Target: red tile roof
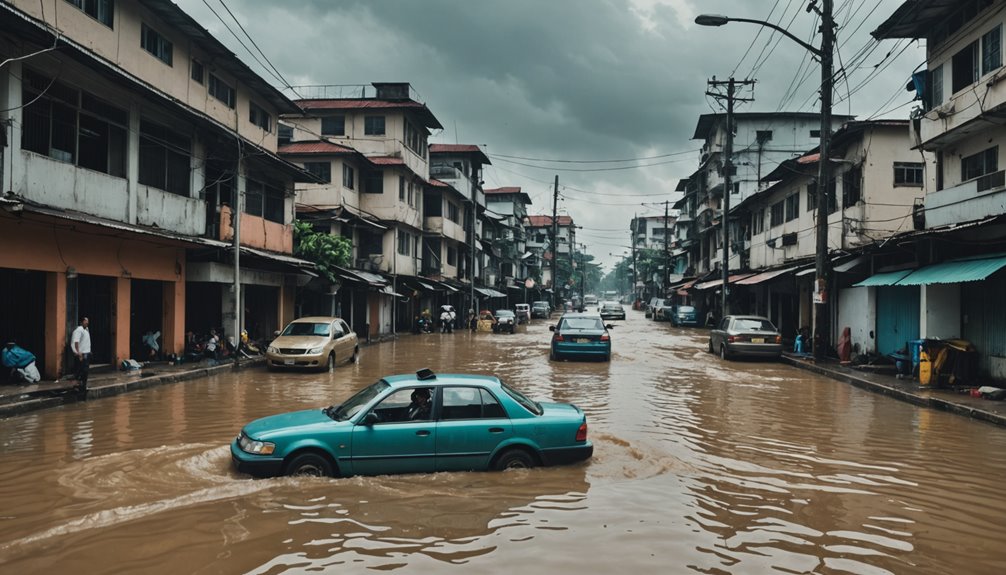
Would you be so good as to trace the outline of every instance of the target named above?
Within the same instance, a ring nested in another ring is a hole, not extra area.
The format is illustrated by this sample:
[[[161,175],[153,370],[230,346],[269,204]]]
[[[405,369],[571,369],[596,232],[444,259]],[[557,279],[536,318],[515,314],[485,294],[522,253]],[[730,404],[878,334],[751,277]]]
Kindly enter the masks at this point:
[[[429,182],[430,185],[436,187],[446,187],[444,188],[450,187],[449,185],[437,179],[431,179]]]
[[[547,215],[529,215],[528,218],[530,227],[550,227],[552,224],[552,217]],[[573,221],[571,217],[567,215],[559,215],[556,219],[558,226],[569,226],[573,225]]]
[[[484,192],[486,195],[503,194],[508,194],[521,193],[522,189],[518,186],[514,186],[512,187],[503,187],[491,189],[485,189]]]
[[[425,123],[426,127],[439,129],[443,127],[426,105],[412,100],[347,99],[305,99],[293,101],[304,111],[317,110],[411,110],[420,115]]]
[[[400,157],[384,156],[368,156],[366,159],[375,165],[405,165],[404,159]]]
[[[281,146],[277,149],[279,154],[353,154],[357,151],[349,147],[344,146],[325,141],[303,141],[299,142],[293,142]]]
[[[476,145],[458,144],[429,144],[429,152],[432,154],[457,154],[474,155],[483,164],[491,164],[491,162],[486,154],[482,151],[480,147]]]

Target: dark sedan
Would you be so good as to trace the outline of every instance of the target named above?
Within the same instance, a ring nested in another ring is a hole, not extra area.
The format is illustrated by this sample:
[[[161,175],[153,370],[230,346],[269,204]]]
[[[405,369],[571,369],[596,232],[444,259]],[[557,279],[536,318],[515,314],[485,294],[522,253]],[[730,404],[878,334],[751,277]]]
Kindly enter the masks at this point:
[[[622,320],[626,320],[626,313],[622,305],[616,302],[609,301],[601,303],[599,313],[602,320],[611,320],[615,319]]]
[[[693,306],[686,306],[678,306],[671,316],[671,321],[674,326],[699,326],[699,321],[698,310]]]
[[[715,329],[711,330],[709,341],[709,352],[718,353],[723,360],[741,356],[778,358],[782,351],[782,340],[781,335],[769,319],[759,316],[741,316],[730,315],[723,318]]]

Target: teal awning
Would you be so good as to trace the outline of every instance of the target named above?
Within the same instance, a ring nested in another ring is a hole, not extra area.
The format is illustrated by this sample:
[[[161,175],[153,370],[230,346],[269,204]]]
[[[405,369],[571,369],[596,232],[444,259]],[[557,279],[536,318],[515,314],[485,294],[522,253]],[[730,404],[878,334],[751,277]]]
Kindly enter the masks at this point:
[[[853,285],[853,287],[873,287],[897,285],[902,285],[898,282],[910,274],[913,270],[900,270],[898,271],[878,273],[858,283]]]
[[[980,281],[1006,267],[1006,256],[998,256],[1000,257],[951,261],[927,266],[914,271],[906,277],[897,282],[897,285],[916,286],[936,284],[948,284]],[[867,281],[874,279],[870,277]]]

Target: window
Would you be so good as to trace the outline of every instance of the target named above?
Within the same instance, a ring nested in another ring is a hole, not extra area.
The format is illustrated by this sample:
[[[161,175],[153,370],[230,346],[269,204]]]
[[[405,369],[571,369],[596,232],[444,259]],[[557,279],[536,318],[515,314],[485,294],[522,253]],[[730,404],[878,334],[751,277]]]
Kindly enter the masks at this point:
[[[791,221],[799,217],[799,193],[789,195],[785,200],[785,221]]]
[[[113,0],[67,0],[67,2],[73,5],[95,19],[109,27],[113,27],[113,20],[114,4]]]
[[[1001,39],[1001,26],[998,26],[982,36],[981,42],[982,54],[982,75],[988,74],[1002,66]]]
[[[406,181],[404,176],[399,176],[399,201],[404,202],[406,198]]]
[[[944,69],[942,64],[934,69],[931,74],[931,106],[940,106],[944,101]]]
[[[855,205],[862,200],[862,172],[860,167],[856,166],[848,170],[842,174],[842,183],[843,187],[842,204],[843,208]]]
[[[457,223],[459,220],[459,210],[457,204],[452,202],[448,202],[448,219],[453,222]]]
[[[398,237],[398,243],[397,250],[399,254],[404,255],[410,255],[411,251],[411,242],[412,236],[408,233],[400,231]]]
[[[816,182],[809,182],[807,188],[807,211],[812,211],[816,209],[817,203],[817,186]]]
[[[209,74],[209,93],[214,97],[225,104],[230,108],[234,109],[236,100],[234,88],[213,74]]]
[[[812,138],[818,138],[818,140],[821,136],[821,132],[819,129],[811,130],[810,130],[808,135]]]
[[[784,201],[780,201],[775,204],[771,206],[770,222],[770,226],[774,227],[782,224],[784,220]]]
[[[473,387],[449,387],[443,389],[443,409],[441,415],[442,420],[478,419],[492,417],[505,417],[496,399],[486,393],[484,397],[480,389]],[[483,400],[485,396],[492,400],[488,409],[484,409]]]
[[[25,67],[22,79],[22,97],[24,102],[30,102],[23,111],[22,148],[65,162],[118,177],[126,177],[128,113],[74,87],[48,78]]]
[[[447,246],[447,264],[453,266],[457,266],[457,248],[453,246]]]
[[[204,84],[205,80],[205,73],[203,64],[199,61],[195,59],[191,59],[191,78],[195,81],[200,84]]]
[[[407,186],[407,202],[409,206],[414,206],[414,187],[415,189],[414,183],[410,180]]]
[[[267,132],[271,131],[271,115],[253,102],[249,102],[249,121],[253,124],[261,128]]]
[[[998,145],[975,154],[961,159],[961,182],[970,180],[998,171]]]
[[[293,136],[293,127],[288,125],[282,124],[278,124],[278,144],[281,145],[289,144],[292,140]]]
[[[141,26],[141,47],[168,65],[172,66],[172,54],[173,48],[172,43],[144,23]]]
[[[350,165],[343,164],[343,186],[348,189],[354,189],[354,170]]]
[[[375,194],[383,194],[384,175],[383,171],[372,171],[366,173],[361,180],[362,189],[360,190],[364,193]]]
[[[752,216],[752,235],[757,235],[763,233],[764,229],[764,222],[765,210],[761,209],[756,211]]]
[[[964,89],[977,82],[979,75],[979,42],[975,41],[954,55],[952,59],[952,93],[956,93]]]
[[[345,116],[341,115],[338,116],[322,117],[321,132],[323,136],[341,136],[345,135]]]
[[[183,196],[190,196],[190,171],[191,139],[168,128],[146,120],[140,120],[140,130],[138,164],[138,183]]]
[[[756,133],[756,139],[759,144],[763,144],[764,143],[772,140],[773,132],[770,130],[757,130]]]
[[[923,186],[924,180],[924,163],[894,162],[894,182],[895,186],[910,186],[919,187]]]
[[[385,135],[385,116],[365,116],[364,121],[364,131],[365,135]]]
[[[405,123],[404,141],[405,146],[421,157],[426,158],[427,146],[427,136],[424,130],[417,129],[411,122],[407,121]],[[460,167],[459,163],[455,163],[455,167],[458,168],[459,175],[464,175]],[[382,122],[381,134],[384,134],[383,125],[383,117]]]
[[[837,200],[837,179],[831,179],[827,190],[828,210],[829,214],[833,213],[838,209]]]
[[[331,183],[331,162],[307,162],[304,166],[305,170],[321,179],[323,183]]]
[[[285,197],[283,189],[276,185],[267,184],[250,178],[246,183],[245,204],[244,212],[250,215],[262,217],[267,220],[283,224],[285,212]]]

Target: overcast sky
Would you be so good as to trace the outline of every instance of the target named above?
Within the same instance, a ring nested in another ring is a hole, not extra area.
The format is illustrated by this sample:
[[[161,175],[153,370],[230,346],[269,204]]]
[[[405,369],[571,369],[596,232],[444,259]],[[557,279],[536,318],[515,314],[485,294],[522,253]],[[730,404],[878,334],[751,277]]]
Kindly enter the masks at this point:
[[[808,0],[282,0],[175,0],[262,76],[282,86],[242,47],[213,11],[254,50],[227,12],[228,8],[290,85],[357,85],[380,81],[408,81],[446,129],[433,134],[431,142],[481,145],[494,164],[485,170],[486,187],[519,186],[532,197],[531,214],[551,213],[551,182],[557,173],[560,181],[560,213],[568,213],[579,226],[577,241],[607,269],[629,248],[628,224],[633,215],[662,215],[664,200],[675,200],[674,187],[697,168],[700,142],[691,140],[699,114],[724,111],[705,95],[707,79],[756,78],[752,101],[738,111],[817,111],[820,70],[801,46],[760,26],[735,22],[719,28],[695,26],[693,19],[702,12],[772,21],[814,45],[820,45],[815,14],[804,11]],[[904,87],[911,72],[925,61],[924,48],[907,41],[875,41],[868,35],[903,2],[899,0],[835,0],[839,54],[835,68],[847,68],[836,88],[835,113],[869,117],[906,118],[913,105]]]

